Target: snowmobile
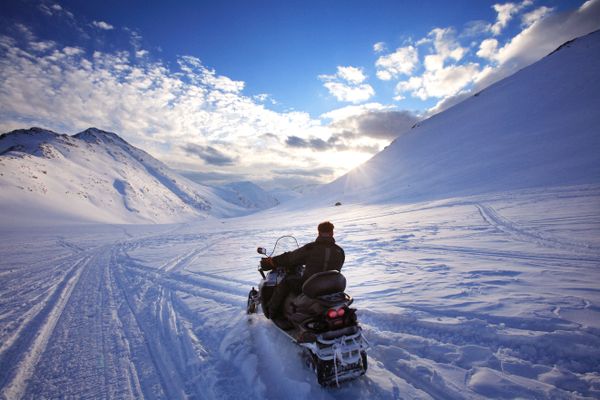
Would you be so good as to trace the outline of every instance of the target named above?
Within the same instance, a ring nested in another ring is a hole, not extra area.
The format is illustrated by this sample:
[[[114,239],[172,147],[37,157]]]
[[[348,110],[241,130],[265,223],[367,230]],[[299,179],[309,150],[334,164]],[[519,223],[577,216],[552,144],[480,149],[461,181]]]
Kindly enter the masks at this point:
[[[271,319],[280,330],[303,349],[303,360],[316,373],[319,384],[323,386],[334,386],[365,374],[367,369],[367,359],[366,350],[369,345],[356,318],[356,309],[349,307],[353,302],[352,297],[345,293],[346,279],[339,271],[334,270],[317,273],[303,283],[301,293],[289,293],[283,304],[283,318]],[[288,274],[300,279],[304,266],[296,266],[289,268],[278,268],[266,271],[259,265],[258,270],[262,277],[257,290],[253,287],[249,292],[247,306],[247,314],[253,314],[266,309],[275,288]],[[276,242],[270,257],[274,255],[282,239],[293,239],[296,249],[299,242],[292,236],[281,236]],[[267,256],[267,250],[259,246],[257,253]]]

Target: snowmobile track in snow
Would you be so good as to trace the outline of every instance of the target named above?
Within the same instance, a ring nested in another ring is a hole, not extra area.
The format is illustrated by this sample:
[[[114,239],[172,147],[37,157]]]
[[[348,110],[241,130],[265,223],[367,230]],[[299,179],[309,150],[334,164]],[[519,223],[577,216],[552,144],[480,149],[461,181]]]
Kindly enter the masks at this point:
[[[472,203],[478,209],[481,216],[485,222],[516,240],[534,243],[538,245],[555,249],[569,250],[579,254],[584,253],[598,257],[600,254],[600,249],[588,244],[576,242],[566,239],[553,237],[548,234],[528,228],[521,227],[516,223],[502,216],[490,206],[479,203]]]
[[[20,394],[24,398],[190,398],[267,399],[284,398],[355,399],[364,398],[473,399],[521,397],[547,399],[598,398],[597,382],[600,341],[597,325],[599,291],[588,283],[598,281],[596,248],[581,242],[595,229],[594,220],[584,227],[577,226],[590,211],[548,215],[535,198],[501,203],[495,198],[475,202],[470,199],[423,206],[344,209],[336,221],[348,259],[344,268],[364,332],[372,347],[368,351],[369,369],[365,376],[334,389],[321,389],[312,371],[304,366],[298,349],[261,314],[247,316],[244,311],[248,290],[258,282],[256,247],[283,231],[314,228],[302,218],[275,232],[258,220],[240,221],[239,230],[216,222],[214,226],[139,228],[107,227],[104,236],[45,233],[36,236],[24,235],[19,244],[29,249],[13,263],[0,261],[3,282],[0,315],[0,363],[15,367],[0,370],[0,398]],[[556,243],[571,232],[575,233],[569,241]],[[6,254],[18,254],[5,245]]]
[[[21,398],[26,388],[26,382],[32,375],[40,358],[43,353],[65,307],[69,300],[83,270],[91,258],[88,256],[77,261],[70,270],[66,273],[64,278],[49,297],[44,308],[28,322],[17,339],[12,346],[3,352],[0,361],[0,365],[5,366],[2,370],[0,377],[0,387],[2,387],[2,394],[7,398]]]

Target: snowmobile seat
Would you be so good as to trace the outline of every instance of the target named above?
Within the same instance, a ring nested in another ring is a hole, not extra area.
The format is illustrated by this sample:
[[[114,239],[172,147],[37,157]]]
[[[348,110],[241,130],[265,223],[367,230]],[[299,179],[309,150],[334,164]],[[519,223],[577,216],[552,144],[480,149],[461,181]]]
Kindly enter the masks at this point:
[[[286,300],[284,307],[287,317],[296,323],[300,323],[316,315],[319,315],[325,312],[327,308],[342,304],[350,304],[352,300],[344,291],[346,287],[346,280],[344,276],[336,270],[331,270],[318,273],[310,277],[302,286],[302,293],[295,297],[289,296]]]
[[[335,293],[344,292],[346,285],[346,279],[338,270],[330,270],[329,271],[319,272],[310,277],[302,286],[302,293],[311,298],[314,298]]]

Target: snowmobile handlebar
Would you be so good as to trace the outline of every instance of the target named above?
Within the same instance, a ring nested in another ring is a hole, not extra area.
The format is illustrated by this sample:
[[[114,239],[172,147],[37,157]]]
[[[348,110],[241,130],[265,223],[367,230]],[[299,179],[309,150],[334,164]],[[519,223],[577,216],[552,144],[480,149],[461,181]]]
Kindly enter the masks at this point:
[[[261,259],[261,263],[259,263],[259,267],[258,270],[264,280],[266,277],[264,273],[264,269],[262,267],[262,260],[264,259]],[[262,247],[258,247],[257,249],[257,253],[263,255],[267,255],[267,251],[266,249]]]
[[[284,235],[280,237],[276,240],[276,241],[273,249],[269,255],[267,255],[267,249],[263,247],[258,247],[257,249],[257,253],[265,256],[269,259],[272,257],[275,252],[277,248],[277,246],[280,240],[284,238],[290,238],[294,240],[296,245],[296,248],[300,248],[297,240],[294,236],[290,235]],[[264,272],[265,271],[260,263],[259,266],[258,270],[263,278],[264,279],[266,278]]]
[[[275,269],[275,266],[273,262],[270,257],[262,257],[260,261],[258,270],[263,278],[263,279],[266,278],[264,272],[265,271],[267,271]],[[265,253],[261,253],[259,254],[263,254]]]
[[[290,238],[294,240],[296,245],[296,249],[300,247],[297,240],[294,236],[290,235],[284,235],[280,237],[276,240],[276,241],[273,249],[269,255],[267,255],[267,249],[263,247],[258,247],[257,249],[257,253],[264,255],[268,257],[272,257],[276,250],[279,242],[282,239],[286,238]]]

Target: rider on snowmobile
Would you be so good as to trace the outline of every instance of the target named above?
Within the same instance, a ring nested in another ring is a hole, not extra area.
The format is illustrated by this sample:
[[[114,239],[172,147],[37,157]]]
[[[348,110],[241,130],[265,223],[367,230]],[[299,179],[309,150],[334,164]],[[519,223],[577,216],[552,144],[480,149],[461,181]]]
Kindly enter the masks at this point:
[[[267,307],[264,314],[271,318],[277,318],[281,316],[281,312],[284,300],[290,292],[298,293],[301,292],[302,284],[315,273],[331,270],[341,271],[345,258],[345,254],[342,248],[336,244],[333,235],[334,226],[331,222],[328,221],[318,224],[318,238],[313,242],[309,243],[298,249],[290,252],[286,252],[278,256],[271,258],[265,258],[261,260],[261,267],[265,270],[270,270],[276,268],[290,268],[305,264],[304,272],[301,277],[296,274],[286,274],[285,278],[277,285]]]

